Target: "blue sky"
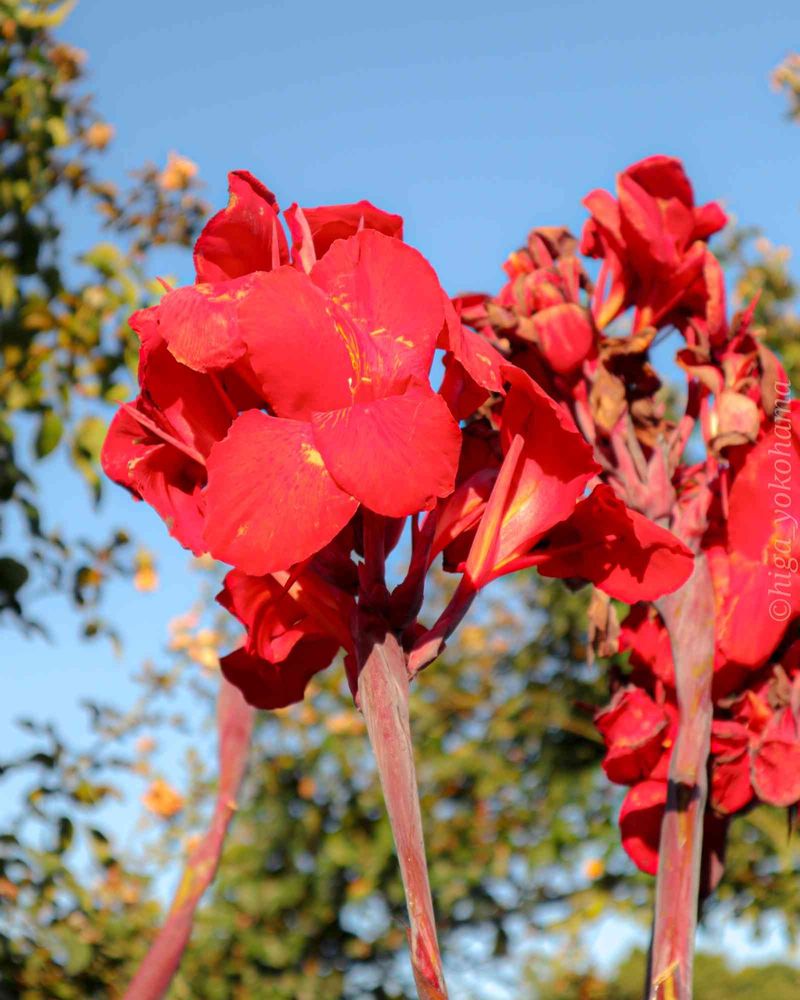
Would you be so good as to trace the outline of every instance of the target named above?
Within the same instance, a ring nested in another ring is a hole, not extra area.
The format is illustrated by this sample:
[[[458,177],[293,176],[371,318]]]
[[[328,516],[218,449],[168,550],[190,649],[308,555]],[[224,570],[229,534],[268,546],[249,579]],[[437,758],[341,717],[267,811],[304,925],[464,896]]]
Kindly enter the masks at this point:
[[[783,100],[769,88],[769,72],[791,48],[800,48],[800,8],[795,0],[775,0],[765,7],[738,0],[725,3],[539,3],[407,2],[402,4],[183,0],[139,0],[135,5],[82,0],[61,35],[89,53],[89,74],[100,111],[118,130],[106,164],[117,180],[145,159],[162,163],[173,149],[197,161],[211,202],[224,205],[226,170],[247,167],[277,192],[281,203],[317,204],[366,198],[407,218],[406,238],[430,258],[448,291],[499,286],[501,262],[535,224],[566,224],[578,231],[585,215],[579,201],[592,187],[612,185],[615,172],[646,154],[669,153],[683,157],[700,200],[721,198],[743,223],[759,223],[774,242],[800,248],[800,128],[787,125]],[[58,600],[41,604],[58,637],[55,646],[6,634],[6,698],[0,710],[0,734],[5,748],[19,742],[10,720],[21,713],[56,718],[71,733],[82,729],[78,700],[89,695],[125,700],[130,672],[143,657],[159,657],[167,619],[190,604],[196,584],[185,575],[186,560],[152,513],[112,489],[100,515],[89,515],[83,484],[54,458],[48,461],[44,502],[54,522],[80,520],[88,532],[123,521],[159,553],[162,587],[156,595],[138,595],[123,583],[113,587],[107,611],[128,622],[125,659],[116,662],[105,645],[82,646],[74,640],[75,624]],[[77,212],[71,219],[70,244],[80,248],[93,237]],[[183,280],[190,277],[188,258],[170,266]]]

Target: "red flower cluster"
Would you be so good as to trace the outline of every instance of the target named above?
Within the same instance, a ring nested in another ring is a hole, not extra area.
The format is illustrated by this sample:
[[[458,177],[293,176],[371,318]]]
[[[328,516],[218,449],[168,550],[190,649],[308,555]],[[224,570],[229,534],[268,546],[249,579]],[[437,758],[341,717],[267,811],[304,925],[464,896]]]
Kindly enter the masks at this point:
[[[102,459],[107,474],[158,510],[174,536],[195,553],[206,552],[233,566],[218,600],[246,626],[245,644],[222,660],[223,673],[258,707],[279,707],[302,698],[307,682],[343,649],[355,691],[359,614],[377,614],[406,650],[411,673],[430,661],[482,585],[504,573],[534,564],[545,575],[586,579],[623,600],[650,599],[679,587],[692,570],[692,555],[672,534],[631,509],[596,479],[599,467],[569,414],[482,335],[463,326],[427,261],[402,241],[402,220],[367,203],[285,211],[291,250],[273,194],[245,171],[230,174],[230,203],[208,223],[195,248],[196,283],[166,292],[159,304],[136,314],[130,322],[141,338],[140,395],[116,414]],[[454,600],[431,631],[418,622],[427,570],[441,552],[446,566],[464,577]],[[407,576],[390,594],[384,575],[385,556],[397,545],[409,516],[412,520],[412,548]],[[565,274],[543,336],[564,340],[562,306],[574,309],[576,275]],[[439,392],[429,383],[435,349],[442,349],[446,375]]]
[[[590,212],[579,248],[602,261],[595,286],[577,255],[578,244],[565,229],[533,229],[526,247],[510,256],[505,266],[509,281],[497,296],[465,295],[455,302],[463,319],[541,386],[582,431],[602,471],[593,497],[605,496],[649,516],[648,531],[658,524],[669,528],[709,564],[717,622],[696,621],[696,629],[714,629],[711,789],[705,820],[707,861],[721,855],[729,816],[759,800],[787,806],[800,801],[800,624],[800,488],[800,411],[787,398],[789,381],[753,326],[754,305],[728,323],[721,267],[705,241],[727,221],[717,203],[696,207],[691,186],[678,160],[658,155],[634,164],[617,177],[617,197],[595,190],[584,201]],[[641,575],[629,590],[605,586],[606,592],[634,605],[621,629],[620,649],[630,651],[630,675],[619,680],[611,703],[595,719],[608,747],[604,766],[611,781],[631,786],[620,817],[624,847],[642,870],[656,872],[670,763],[679,732],[680,714],[670,636],[655,606],[644,604]],[[684,338],[676,357],[689,380],[685,413],[672,419],[658,393],[661,384],[647,353],[655,338],[674,330]],[[574,557],[582,576],[594,582],[585,529]],[[705,452],[689,465],[683,457],[695,426],[701,430]],[[608,326],[627,309],[634,310],[629,326]],[[709,883],[722,869],[706,865]],[[523,561],[527,566],[537,557],[536,548]],[[547,549],[540,570],[549,566]]]

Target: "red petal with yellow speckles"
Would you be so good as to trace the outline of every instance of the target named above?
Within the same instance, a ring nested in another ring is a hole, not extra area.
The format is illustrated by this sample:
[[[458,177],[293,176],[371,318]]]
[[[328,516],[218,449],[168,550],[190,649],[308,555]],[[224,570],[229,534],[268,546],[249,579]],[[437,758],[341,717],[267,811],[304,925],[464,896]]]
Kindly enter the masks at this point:
[[[256,271],[264,271],[288,262],[288,247],[286,237],[278,219],[278,205],[273,193],[247,171],[242,170],[228,173],[229,204],[207,223],[195,246],[194,258],[198,282],[220,282]]]
[[[234,565],[250,574],[259,575],[284,569],[312,555],[333,539],[357,509],[357,501],[341,489],[331,477],[314,442],[310,424],[271,416],[252,410],[241,415],[233,424],[226,438],[214,447],[208,459],[207,513],[205,539],[209,550],[217,558]]]
[[[402,395],[392,396],[330,412],[314,414],[312,418],[314,440],[336,482],[374,512],[393,517],[400,517],[432,507],[436,498],[449,495],[454,487],[461,440],[461,433],[444,400],[428,388],[414,387]]]
[[[356,337],[362,362],[362,379],[356,387],[356,401],[365,401],[402,391],[411,379],[427,381],[437,339],[444,323],[443,292],[434,271],[420,253],[400,241],[375,231],[365,230],[350,239],[336,242],[312,270],[310,276],[348,320]]]
[[[245,277],[213,285],[205,284],[187,286],[168,292],[161,301],[158,312],[159,330],[174,358],[188,367],[201,372],[224,368],[232,364],[244,354],[245,346],[239,330],[238,307],[247,294],[251,278]]]
[[[277,416],[308,420],[313,411],[335,409],[351,404],[359,370],[358,345],[346,319],[335,316],[325,295],[305,274],[291,267],[284,267],[272,272],[254,276],[250,289],[239,310],[239,322],[251,366],[260,382],[264,395]]]

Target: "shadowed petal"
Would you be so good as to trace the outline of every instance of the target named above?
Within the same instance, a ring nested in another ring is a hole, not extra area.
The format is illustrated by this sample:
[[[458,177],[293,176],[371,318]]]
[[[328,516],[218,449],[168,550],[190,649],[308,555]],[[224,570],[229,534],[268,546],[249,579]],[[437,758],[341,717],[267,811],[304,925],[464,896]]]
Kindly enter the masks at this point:
[[[671,533],[625,505],[607,485],[600,485],[575,508],[575,513],[547,538],[548,548],[534,561],[543,576],[574,577],[589,580],[610,596],[629,603],[653,599],[674,591],[686,581],[692,572],[694,558],[690,550]]]
[[[339,648],[338,641],[328,638],[308,637],[300,640],[283,660],[273,663],[241,648],[221,658],[220,662],[222,671],[227,681],[239,688],[247,702],[254,707],[264,709],[278,709],[303,700],[306,688],[312,676],[330,665]]]

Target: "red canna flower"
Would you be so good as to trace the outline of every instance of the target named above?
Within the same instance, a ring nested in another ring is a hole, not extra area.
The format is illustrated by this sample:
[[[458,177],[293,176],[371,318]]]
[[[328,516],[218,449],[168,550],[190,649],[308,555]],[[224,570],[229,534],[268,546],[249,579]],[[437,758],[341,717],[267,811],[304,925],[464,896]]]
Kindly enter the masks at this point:
[[[726,217],[719,205],[713,202],[696,208],[692,188],[679,160],[665,156],[651,156],[629,167],[617,176],[617,200],[608,191],[594,190],[583,200],[592,215],[585,225],[581,249],[586,255],[604,259],[593,302],[595,319],[602,329],[628,306],[635,305],[634,333],[649,325],[658,325],[680,306],[682,298],[702,273],[706,258],[706,240],[726,224]]]
[[[428,378],[436,342],[444,322],[442,291],[431,268],[417,252],[393,239],[369,230],[335,244],[307,276],[288,267],[257,277],[237,308],[238,330],[270,411],[243,413],[210,457],[205,539],[212,554],[256,575],[283,569],[318,552],[346,525],[361,504],[376,514],[399,518],[429,507],[453,490],[461,435],[442,397],[431,389]],[[269,475],[263,475],[263,455],[269,455]]]

